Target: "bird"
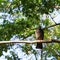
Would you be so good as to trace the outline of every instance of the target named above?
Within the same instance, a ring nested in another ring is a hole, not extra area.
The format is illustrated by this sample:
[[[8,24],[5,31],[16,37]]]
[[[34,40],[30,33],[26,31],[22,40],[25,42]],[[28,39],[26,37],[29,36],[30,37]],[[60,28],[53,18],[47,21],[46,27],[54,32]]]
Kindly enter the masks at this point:
[[[42,28],[41,27],[40,25],[39,27],[37,27],[35,32],[36,40],[43,40],[44,36],[44,32]],[[37,48],[38,49],[42,49],[43,48],[42,43],[37,43],[36,49]]]

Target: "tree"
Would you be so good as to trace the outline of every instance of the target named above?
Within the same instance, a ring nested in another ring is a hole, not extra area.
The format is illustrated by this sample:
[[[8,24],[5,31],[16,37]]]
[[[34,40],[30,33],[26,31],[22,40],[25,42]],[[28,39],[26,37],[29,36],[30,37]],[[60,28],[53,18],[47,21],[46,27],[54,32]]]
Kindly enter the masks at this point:
[[[43,20],[40,18],[44,15],[42,14],[46,14],[47,16],[55,10],[53,9],[57,9],[57,12],[59,10],[60,2],[60,0],[25,0],[27,1],[23,0],[0,0],[0,12],[4,13],[2,14],[4,15],[0,16],[0,19],[3,19],[4,20],[2,24],[0,24],[0,39],[1,41],[6,40],[6,41],[13,37],[14,35],[18,35],[20,37],[18,38],[23,38],[23,39],[27,38],[27,37],[32,35],[33,34],[34,34],[35,27],[41,25],[45,26],[46,27],[51,26],[51,25],[56,23],[54,22],[52,22],[48,17],[44,20]],[[60,27],[59,29],[60,26],[55,26],[57,27],[49,28],[51,29],[48,28],[44,30],[45,34],[44,40],[45,39],[47,39],[51,37],[51,38],[55,38],[56,37],[58,39],[60,39],[59,35],[60,36],[59,30],[60,32]],[[53,46],[50,44],[49,43],[46,49],[49,50],[50,48],[54,48],[53,49],[52,53],[57,53],[53,50],[56,49],[54,50],[59,50],[60,52],[59,46],[60,48],[60,45],[57,43],[56,45],[55,42]],[[3,53],[1,53],[4,49],[6,51],[8,49],[8,45],[0,45],[0,48],[4,48],[2,49],[0,49],[0,55]],[[7,20],[8,15],[9,17]],[[9,20],[10,18],[10,22]],[[49,52],[51,52],[50,50]],[[55,48],[56,47],[58,48]]]

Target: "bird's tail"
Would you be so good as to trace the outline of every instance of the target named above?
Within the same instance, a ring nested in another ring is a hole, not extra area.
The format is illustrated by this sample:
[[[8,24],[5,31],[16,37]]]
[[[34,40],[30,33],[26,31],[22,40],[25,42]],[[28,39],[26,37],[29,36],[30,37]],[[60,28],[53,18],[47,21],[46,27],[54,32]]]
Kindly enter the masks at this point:
[[[37,44],[36,48],[40,49],[44,48],[42,46],[42,43],[37,43]]]

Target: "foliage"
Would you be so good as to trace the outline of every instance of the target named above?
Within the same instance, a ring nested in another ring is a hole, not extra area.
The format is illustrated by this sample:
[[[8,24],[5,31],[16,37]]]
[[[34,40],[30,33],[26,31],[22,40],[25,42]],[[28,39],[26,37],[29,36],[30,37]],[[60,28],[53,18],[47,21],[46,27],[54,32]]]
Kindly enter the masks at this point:
[[[12,56],[5,56],[5,58],[7,58],[9,60],[14,60],[18,59],[18,56],[12,51],[10,51],[10,52]]]
[[[45,14],[49,15],[49,13],[52,13],[54,11],[55,7],[55,6],[59,6],[60,4],[60,0],[25,0],[27,1],[23,0],[0,0],[0,12],[4,13],[1,17],[0,15],[0,19],[3,19],[3,23],[1,24],[0,25],[0,40],[2,41],[6,40],[5,41],[9,40],[15,35],[19,36],[19,38],[23,38],[24,39],[32,35],[33,33],[34,35],[34,28],[40,25],[42,26],[42,25],[46,27],[51,25],[54,24],[49,18],[47,18],[44,20],[40,19],[42,18],[40,15],[44,16],[42,15]],[[44,33],[44,39],[46,39],[46,40],[51,38],[55,38],[60,39],[60,26],[56,26],[56,27],[49,28],[44,30],[45,35]],[[45,49],[46,51],[47,49],[50,54],[50,52],[54,54],[52,55],[56,55],[56,51],[55,53],[54,49],[58,51],[60,51],[60,44],[57,43],[56,45],[55,42],[52,46],[52,44],[45,44],[47,45]],[[8,45],[2,44],[4,45],[0,45],[0,55],[2,55],[2,51],[4,50],[5,52],[7,50],[9,45]],[[25,45],[24,47],[23,45],[23,51],[24,49],[26,53],[27,50],[31,50],[31,47],[30,49],[26,49]],[[7,15],[10,15],[10,16],[7,20]],[[6,12],[7,14],[6,16],[5,14]],[[14,21],[12,23],[11,20]],[[26,46],[29,47],[29,45]],[[49,50],[50,48],[51,50],[52,51]],[[12,19],[11,19],[10,18],[14,18]],[[10,22],[9,20],[9,19],[10,19]]]

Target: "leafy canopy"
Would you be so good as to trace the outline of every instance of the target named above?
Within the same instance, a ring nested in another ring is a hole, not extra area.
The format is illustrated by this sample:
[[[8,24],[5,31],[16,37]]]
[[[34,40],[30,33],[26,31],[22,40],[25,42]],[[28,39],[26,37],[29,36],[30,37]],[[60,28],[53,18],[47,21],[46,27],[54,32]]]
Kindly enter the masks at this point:
[[[42,25],[46,27],[46,26],[50,26],[50,25],[54,24],[51,20],[50,21],[48,17],[44,20],[41,19],[44,13],[45,14],[49,15],[50,12],[51,14],[54,10],[56,6],[60,6],[60,0],[25,0],[27,1],[23,0],[0,0],[0,12],[3,13],[4,13],[4,14],[0,16],[0,19],[3,19],[4,20],[2,24],[0,24],[0,39],[1,41],[6,40],[10,40],[10,37],[11,39],[14,35],[18,35],[19,37],[24,39],[33,34],[34,34],[34,28],[39,25]],[[58,40],[60,37],[60,32],[59,34],[60,30],[60,26],[58,26],[48,29],[44,30],[45,34],[44,40],[45,39],[47,39],[51,37],[51,38],[55,38],[55,36]],[[0,48],[4,47],[3,48],[3,49],[0,49],[1,50],[0,53],[1,54],[3,53],[1,53],[4,49],[6,51],[7,49],[8,44],[7,46],[5,45],[0,45]],[[60,46],[59,44],[55,44],[57,45],[52,46],[52,48],[57,49],[59,49],[60,50],[59,48]],[[56,53],[54,51],[53,49],[53,52],[51,48],[52,53]],[[45,48],[48,50],[49,50],[49,47]],[[58,46],[57,48],[53,48],[57,46]],[[8,15],[9,17],[7,20]],[[50,44],[49,46],[51,47]],[[10,22],[9,20],[10,18]],[[58,11],[58,8],[57,9]],[[14,22],[11,22],[12,21]]]

